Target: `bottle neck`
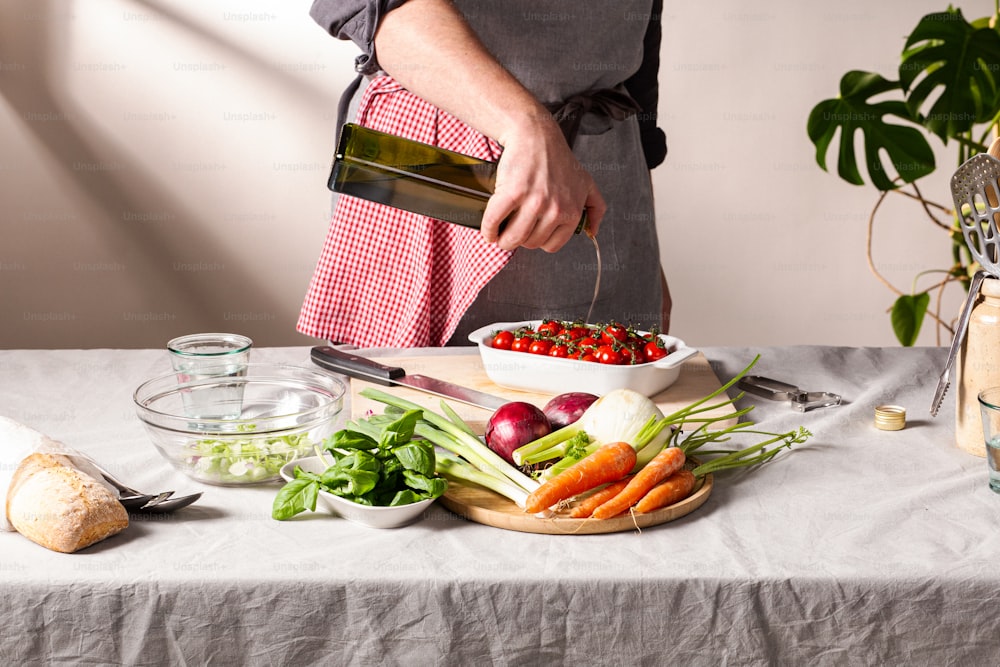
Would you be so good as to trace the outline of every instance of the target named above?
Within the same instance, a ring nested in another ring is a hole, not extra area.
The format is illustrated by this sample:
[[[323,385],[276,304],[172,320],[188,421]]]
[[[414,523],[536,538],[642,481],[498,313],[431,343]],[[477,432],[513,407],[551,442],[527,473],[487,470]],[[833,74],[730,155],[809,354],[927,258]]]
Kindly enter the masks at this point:
[[[992,278],[988,278],[982,282],[980,293],[985,303],[992,306],[1000,306],[1000,279]]]

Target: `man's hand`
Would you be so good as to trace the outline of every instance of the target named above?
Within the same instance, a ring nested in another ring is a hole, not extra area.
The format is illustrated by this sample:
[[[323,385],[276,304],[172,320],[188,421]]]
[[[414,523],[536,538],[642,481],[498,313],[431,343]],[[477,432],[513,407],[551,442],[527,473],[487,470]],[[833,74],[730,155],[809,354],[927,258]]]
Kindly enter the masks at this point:
[[[508,136],[499,162],[495,193],[487,205],[482,228],[484,239],[508,250],[520,247],[556,252],[572,237],[585,210],[588,217],[588,231],[596,234],[607,207],[591,176],[585,171],[568,146],[557,124],[549,118],[538,122],[526,124]],[[498,231],[504,219],[507,223],[502,232]]]

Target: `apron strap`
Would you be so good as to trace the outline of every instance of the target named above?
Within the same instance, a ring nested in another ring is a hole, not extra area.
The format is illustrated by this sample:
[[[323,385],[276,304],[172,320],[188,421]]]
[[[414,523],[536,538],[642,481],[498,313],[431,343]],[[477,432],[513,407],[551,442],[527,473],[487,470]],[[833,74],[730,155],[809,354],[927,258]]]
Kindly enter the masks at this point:
[[[350,104],[364,79],[364,75],[358,74],[348,85],[343,92],[338,103],[337,114],[337,129],[338,135],[346,120]]]
[[[546,105],[563,132],[571,149],[580,130],[584,114],[594,113],[614,121],[622,121],[642,110],[639,104],[624,90],[616,88],[614,89],[598,89],[576,94],[561,102]]]

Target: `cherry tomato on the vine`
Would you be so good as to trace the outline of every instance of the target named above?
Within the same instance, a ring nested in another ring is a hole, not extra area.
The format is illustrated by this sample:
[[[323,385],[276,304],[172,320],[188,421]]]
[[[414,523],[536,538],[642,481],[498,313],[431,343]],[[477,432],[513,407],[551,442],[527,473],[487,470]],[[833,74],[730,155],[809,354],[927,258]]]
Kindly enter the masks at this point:
[[[636,349],[642,348],[647,341],[645,338],[633,332],[630,332],[626,343],[629,347],[638,348]]]
[[[528,352],[533,354],[544,355],[548,354],[553,345],[552,341],[545,339],[538,339],[532,341],[529,346]]]
[[[663,344],[662,340],[658,339],[654,341],[647,342],[643,349],[643,352],[647,361],[655,361],[664,357],[667,356],[667,352]]]
[[[622,358],[620,353],[610,344],[606,344],[598,347],[595,353],[596,358],[599,363],[611,365],[617,365],[622,363]]]
[[[515,337],[512,343],[511,350],[517,352],[528,352],[533,339],[529,336],[521,336],[519,337]]]
[[[550,337],[558,335],[563,329],[562,324],[555,320],[545,320],[538,326],[536,330],[539,334],[543,334]]]
[[[642,348],[627,346],[623,346],[619,352],[622,360],[621,363],[627,365],[634,365],[644,363],[646,360]]]
[[[510,350],[514,339],[513,333],[509,331],[499,331],[494,337],[491,344],[494,348],[506,350]]]
[[[606,343],[612,344],[616,342],[624,342],[628,339],[629,333],[628,329],[624,326],[616,323],[611,323],[604,326],[601,332],[601,340]]]
[[[611,365],[637,365],[661,359],[669,353],[656,331],[640,332],[617,321],[611,321],[605,324],[591,325],[556,319],[544,319],[534,328],[526,326],[508,330],[494,332],[488,342],[494,348]]]
[[[548,353],[549,356],[560,358],[567,358],[569,353],[569,347],[564,344],[556,344],[551,347]]]

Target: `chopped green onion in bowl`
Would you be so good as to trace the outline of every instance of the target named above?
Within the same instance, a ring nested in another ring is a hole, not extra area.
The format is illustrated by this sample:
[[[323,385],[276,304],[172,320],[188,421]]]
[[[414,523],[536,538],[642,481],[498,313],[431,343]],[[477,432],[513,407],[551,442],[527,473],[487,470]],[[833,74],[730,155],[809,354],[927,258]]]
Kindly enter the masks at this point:
[[[198,480],[218,484],[241,484],[265,482],[277,479],[283,466],[290,461],[307,455],[313,451],[316,444],[305,433],[274,438],[266,436],[229,441],[206,439],[194,441],[183,451],[185,455],[183,463],[189,467],[189,474]]]

